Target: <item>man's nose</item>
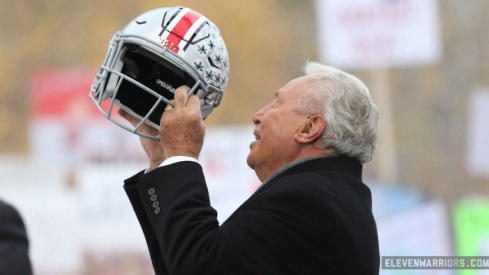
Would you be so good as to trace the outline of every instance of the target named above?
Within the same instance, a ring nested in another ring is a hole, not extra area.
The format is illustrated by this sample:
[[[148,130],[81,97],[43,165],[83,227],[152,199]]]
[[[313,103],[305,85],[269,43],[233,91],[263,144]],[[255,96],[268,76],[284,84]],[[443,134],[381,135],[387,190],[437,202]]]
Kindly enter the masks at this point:
[[[256,125],[260,123],[261,121],[261,117],[262,117],[265,112],[266,114],[267,107],[270,105],[267,105],[265,106],[257,112],[255,114],[253,117],[253,123]]]

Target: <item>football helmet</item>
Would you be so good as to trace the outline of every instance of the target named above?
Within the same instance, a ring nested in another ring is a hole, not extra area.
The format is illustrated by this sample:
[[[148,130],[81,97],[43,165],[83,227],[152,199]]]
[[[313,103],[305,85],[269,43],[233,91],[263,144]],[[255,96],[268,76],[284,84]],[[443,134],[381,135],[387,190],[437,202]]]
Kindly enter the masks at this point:
[[[152,136],[139,131],[140,127],[145,123],[159,130],[160,119],[167,104],[174,105],[170,102],[174,97],[174,92],[180,85],[186,85],[190,87],[189,96],[195,94],[205,102],[201,109],[203,118],[207,118],[215,108],[219,106],[228,82],[229,74],[229,58],[225,44],[216,25],[204,16],[191,9],[183,7],[153,9],[141,15],[127,25],[123,30],[116,33],[111,40],[106,58],[91,86],[90,97],[97,106],[100,112],[110,120],[121,127],[138,135],[158,140],[160,136]],[[140,119],[140,123],[135,127],[119,120],[118,116],[112,114],[114,104]]]

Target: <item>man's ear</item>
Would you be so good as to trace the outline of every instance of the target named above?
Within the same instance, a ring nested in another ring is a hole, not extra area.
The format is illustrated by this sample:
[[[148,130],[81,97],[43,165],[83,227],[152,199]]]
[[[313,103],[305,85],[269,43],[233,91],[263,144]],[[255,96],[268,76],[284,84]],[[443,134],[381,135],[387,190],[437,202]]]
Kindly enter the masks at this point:
[[[295,138],[297,142],[304,144],[308,144],[314,142],[322,136],[326,128],[327,123],[324,117],[320,115],[310,115],[307,120],[303,127],[296,133]]]

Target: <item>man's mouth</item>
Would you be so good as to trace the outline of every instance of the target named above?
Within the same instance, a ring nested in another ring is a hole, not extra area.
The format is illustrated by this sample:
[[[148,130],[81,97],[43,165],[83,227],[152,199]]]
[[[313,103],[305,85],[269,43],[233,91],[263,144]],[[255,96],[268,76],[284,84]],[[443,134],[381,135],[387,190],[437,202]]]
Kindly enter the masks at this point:
[[[260,140],[261,139],[260,135],[259,135],[257,130],[255,130],[254,133],[255,140]]]

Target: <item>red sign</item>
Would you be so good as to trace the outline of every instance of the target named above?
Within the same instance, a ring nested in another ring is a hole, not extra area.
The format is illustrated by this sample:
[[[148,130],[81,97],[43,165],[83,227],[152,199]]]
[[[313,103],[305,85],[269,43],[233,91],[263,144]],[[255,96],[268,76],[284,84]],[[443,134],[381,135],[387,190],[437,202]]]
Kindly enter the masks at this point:
[[[32,109],[34,117],[56,117],[63,118],[71,116],[75,113],[80,113],[91,117],[104,118],[95,105],[88,96],[92,82],[96,75],[97,71],[77,68],[44,68],[36,71],[32,74],[31,79]]]

